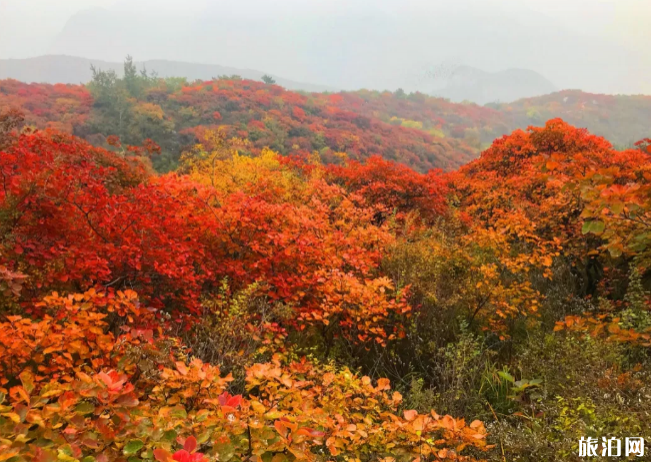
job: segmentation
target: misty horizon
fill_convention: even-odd
[[[590,2],[579,0],[564,2],[512,2],[444,1],[436,3],[383,1],[369,5],[366,1],[330,2],[326,5],[288,0],[272,5],[256,0],[231,5],[195,0],[180,4],[176,2],[119,2],[107,0],[58,2],[56,14],[49,15],[42,1],[20,2],[5,0],[1,4],[0,58],[20,59],[43,55],[64,55],[115,62],[131,54],[137,61],[162,60],[214,65],[265,72],[290,80],[346,90],[363,89],[434,92],[446,86],[454,69],[465,66],[493,73],[513,69],[522,69],[538,73],[558,89],[577,89],[598,93],[651,93],[651,85],[644,76],[651,68],[651,54],[634,45],[649,33],[635,26],[651,15],[651,8],[633,0]],[[27,32],[33,35],[30,40],[8,39]]]

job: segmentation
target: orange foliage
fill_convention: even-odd
[[[265,194],[260,182],[257,193],[239,190],[223,192],[216,186],[197,183],[176,175],[151,177],[136,159],[124,158],[58,133],[24,134],[0,159],[5,188],[0,194],[0,207],[8,219],[3,219],[3,262],[10,271],[20,271],[29,277],[23,296],[36,296],[50,290],[84,290],[97,285],[135,288],[148,303],[178,315],[201,312],[200,298],[227,276],[236,290],[263,280],[267,296],[290,304],[299,315],[295,320],[301,329],[315,323],[343,329],[347,339],[383,342],[399,332],[398,326],[388,322],[391,313],[408,313],[400,294],[392,294],[392,284],[380,279],[377,270],[383,246],[392,240],[387,230],[372,223],[373,209],[356,207],[343,189],[315,177],[296,177],[301,184],[301,200],[295,203],[277,200],[277,194]]]
[[[436,456],[438,460],[471,460],[460,455],[467,446],[485,450],[485,429],[480,421],[466,425],[464,421],[436,414],[420,415],[415,411],[395,412],[402,396],[390,392],[389,380],[381,379],[374,386],[368,377],[360,377],[347,370],[322,369],[306,361],[287,362],[278,357],[270,363],[256,364],[248,369],[246,379],[247,396],[231,396],[226,390],[231,376],[222,377],[218,368],[186,357],[174,338],[166,338],[160,329],[147,329],[148,311],[138,307],[134,293],[99,294],[93,291],[83,294],[47,297],[35,307],[48,313],[39,322],[14,316],[0,327],[0,344],[30,361],[14,361],[3,353],[2,372],[4,380],[0,389],[0,457],[6,459],[16,456],[45,461],[65,457],[80,459],[90,456],[106,461],[137,455],[159,461],[256,460],[274,456],[274,460],[323,460],[340,455],[354,455],[368,461],[390,456],[394,460],[412,460],[418,456]],[[118,315],[123,323],[119,337],[110,332],[108,318]],[[13,341],[7,335],[18,335],[19,341]]]
[[[25,84],[15,80],[0,80],[0,107],[14,107],[20,109],[25,114],[25,123],[38,128],[52,128],[71,133],[86,122],[91,110],[93,99],[89,91],[83,85],[45,84]]]
[[[446,280],[448,270],[464,282],[447,301],[469,320],[503,340],[512,334],[517,320],[536,317],[542,298],[533,281],[553,279],[556,263],[567,262],[576,273],[606,264],[647,268],[651,257],[651,173],[646,140],[635,150],[615,151],[608,142],[558,120],[501,138],[478,159],[453,173],[421,173],[378,156],[385,141],[407,146],[398,159],[425,151],[417,166],[432,166],[431,139],[419,129],[372,120],[362,101],[348,94],[299,96],[272,85],[222,80],[190,85],[169,96],[179,108],[192,108],[185,116],[202,143],[183,155],[179,172],[156,176],[139,154],[161,152],[157,144],[147,139],[143,148],[123,147],[116,136],[106,140],[117,152],[103,150],[57,130],[11,132],[21,124],[14,114],[3,123],[0,158],[0,290],[5,316],[0,322],[0,461],[16,456],[42,461],[94,457],[101,462],[138,456],[163,462],[220,460],[323,461],[349,458],[362,461],[471,460],[466,449],[486,450],[484,424],[401,408],[402,395],[391,391],[387,378],[374,381],[345,369],[297,358],[283,343],[296,336],[328,353],[338,345],[373,352],[405,338],[405,329],[423,307],[410,305],[410,286],[388,278],[383,259],[402,241],[413,244],[429,273]],[[242,320],[232,338],[252,334],[264,345],[265,360],[245,363],[240,376],[242,394],[231,396],[233,377],[193,356],[174,333],[190,331],[212,313],[224,286],[236,293],[250,289],[264,302],[285,308],[289,315],[270,321],[263,309],[240,307],[227,314]],[[571,316],[557,323],[557,329],[573,330],[649,347],[650,331],[622,326],[619,315],[613,310],[593,316]],[[293,134],[281,148],[294,155],[285,157],[263,146],[281,131]],[[308,154],[318,141],[348,154],[321,152],[339,164],[323,166],[318,153]],[[166,118],[165,103],[139,106],[149,117]],[[222,132],[195,128],[205,120],[223,121]],[[436,297],[439,287],[427,280],[422,286]],[[240,131],[256,140],[227,139]],[[595,286],[613,282],[605,277],[595,282]],[[69,92],[68,86],[47,91]]]

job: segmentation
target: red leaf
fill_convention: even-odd
[[[195,451],[195,450],[197,446],[197,441],[195,437],[191,436],[186,439],[186,440],[184,444],[184,448],[186,451],[191,452]]]
[[[155,449],[153,452],[155,459],[160,462],[167,462],[170,460],[171,456],[166,450],[162,449]]]

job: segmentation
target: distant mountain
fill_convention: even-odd
[[[123,64],[118,62],[112,62],[61,55],[48,55],[39,57],[24,59],[6,59],[0,60],[0,80],[9,78],[29,83],[71,83],[76,84],[89,82],[92,78],[91,65],[103,70],[115,70],[120,76],[123,72]],[[265,72],[247,69],[240,69],[216,65],[200,64],[162,60],[149,60],[135,63],[139,69],[146,68],[148,72],[155,72],[160,77],[186,77],[189,81],[198,80],[209,80],[224,75],[238,75],[243,78],[260,81]],[[297,82],[272,75],[278,85],[291,90],[300,90],[314,92],[333,91],[337,89],[321,85]]]
[[[534,71],[526,69],[509,69],[499,72],[492,73],[468,66],[460,66],[453,71],[448,79],[447,86],[433,93],[434,95],[447,98],[454,102],[471,101],[479,104],[494,103],[508,103],[519,99],[540,96],[558,91],[553,84],[543,76]]]
[[[472,0],[439,0],[427,2],[420,0],[380,0],[369,7],[368,0],[334,0],[319,2],[296,0],[273,2],[266,0],[187,0],[188,8],[171,8],[176,2],[115,0],[110,7],[85,9],[74,14],[48,43],[47,54],[77,56],[119,63],[127,53],[141,60],[154,59],[227,65],[238,69],[259,69],[300,82],[310,82],[347,90],[363,88],[394,91],[400,88],[408,92],[416,90],[430,92],[442,85],[418,86],[418,71],[430,64],[449,60],[492,71],[515,67],[539,71],[561,88],[579,88],[601,93],[627,93],[643,91],[646,62],[616,41],[586,36],[566,27],[558,18],[543,15],[527,6],[531,2]],[[512,100],[510,92],[500,101]],[[641,69],[631,76],[630,67]],[[498,99],[488,95],[487,101]]]
[[[577,90],[565,90],[543,96],[523,99],[511,103],[488,105],[503,114],[510,123],[510,129],[523,128],[531,125],[540,126],[551,118],[561,118],[574,126],[588,129],[591,133],[605,137],[619,149],[631,148],[635,142],[651,136],[651,95],[608,95],[588,93]]]

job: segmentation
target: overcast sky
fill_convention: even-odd
[[[431,69],[441,62],[464,64],[492,71],[515,67],[531,69],[541,73],[560,88],[577,88],[600,92],[651,93],[651,0],[237,0],[0,0],[0,58],[25,58],[51,53],[75,55],[98,59],[119,60],[129,53],[142,60],[159,58],[191,61],[262,70],[289,78],[345,87],[380,87],[418,79],[424,69]]]

